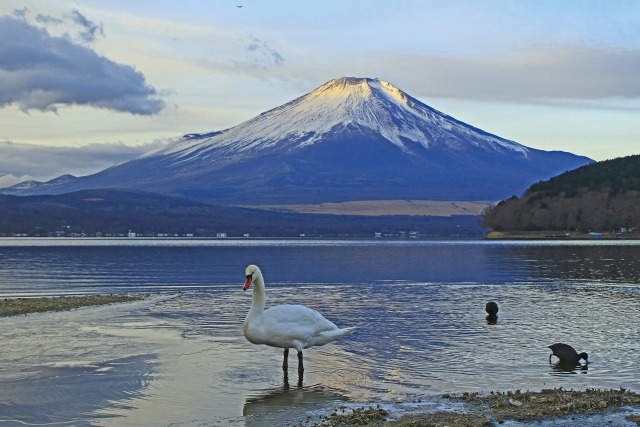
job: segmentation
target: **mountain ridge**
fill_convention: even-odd
[[[64,185],[43,184],[27,190],[3,189],[3,193],[24,195],[53,194],[96,188],[113,188],[149,191],[217,204],[278,204],[340,202],[363,200],[499,200],[511,194],[520,193],[530,184],[591,162],[588,158],[564,152],[548,152],[527,147],[481,130],[445,114],[419,101],[387,82],[378,79],[346,77],[329,81],[313,91],[228,129],[204,134],[188,134],[175,143],[95,174],[73,180]]]

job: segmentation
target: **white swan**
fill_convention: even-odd
[[[246,269],[246,280],[244,286],[245,291],[253,284],[252,305],[244,321],[244,334],[247,340],[254,344],[261,344],[284,349],[283,369],[286,373],[289,348],[295,348],[298,352],[298,374],[303,374],[302,350],[313,346],[320,346],[337,340],[353,331],[354,327],[340,329],[336,325],[325,318],[318,312],[302,305],[277,305],[265,310],[265,286],[263,277],[259,267],[250,264]]]

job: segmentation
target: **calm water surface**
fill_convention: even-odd
[[[436,396],[452,392],[547,388],[625,387],[640,393],[640,367],[637,362],[640,321],[640,241],[611,241],[491,242],[487,241],[177,240],[137,239],[0,239],[0,298],[104,293],[150,292],[154,295],[143,302],[0,319],[0,425],[182,425],[294,425],[325,413],[338,404],[357,405],[372,401],[384,403],[392,412],[447,406]],[[243,293],[244,269],[250,262],[261,266],[267,285],[267,304],[300,303],[318,310],[339,326],[358,326],[356,333],[335,343],[305,351],[305,375],[299,387],[293,355],[288,376],[282,376],[281,350],[247,343],[242,334],[242,321],[251,304],[251,292]],[[591,355],[587,370],[561,371],[548,364],[548,344],[564,341]],[[490,300],[498,302],[500,309],[497,324],[487,324],[483,305]]]

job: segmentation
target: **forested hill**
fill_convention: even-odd
[[[589,231],[607,231],[640,226],[640,154],[590,164],[562,174],[549,180],[533,184],[521,198],[514,196],[487,210],[484,216],[483,225],[497,231],[534,231],[543,230],[566,231],[574,230]]]

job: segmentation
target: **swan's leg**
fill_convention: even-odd
[[[290,349],[286,348],[284,350],[284,356],[283,363],[282,367],[285,372],[288,368],[288,360],[289,350]]]
[[[298,359],[298,373],[301,377],[304,371],[303,360],[303,355],[302,351],[298,351],[298,355],[297,353]]]
[[[303,383],[303,374],[299,372],[298,379],[297,387],[298,385],[298,387],[302,387]]]

